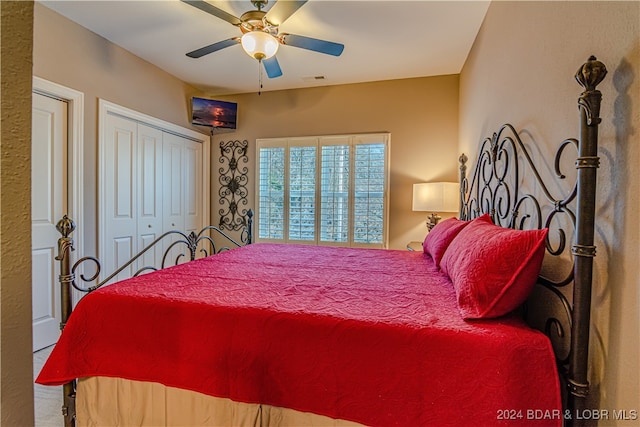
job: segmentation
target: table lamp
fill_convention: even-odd
[[[424,211],[431,212],[427,219],[426,225],[429,231],[436,225],[441,218],[437,212],[458,212],[459,208],[459,184],[451,182],[431,182],[429,183],[421,183],[413,185],[413,211]]]

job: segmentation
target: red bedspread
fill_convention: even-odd
[[[560,425],[560,391],[552,349],[547,337],[524,326],[516,317],[487,321],[464,322],[459,314],[452,284],[444,274],[438,272],[429,256],[415,252],[262,244],[255,244],[111,285],[89,294],[78,305],[36,382],[56,386],[77,377],[106,376],[154,382],[244,402],[259,402],[378,426],[475,425]]]

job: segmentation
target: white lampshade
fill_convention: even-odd
[[[434,182],[432,183],[422,183],[413,185],[413,211],[446,212],[457,212],[459,209],[459,200],[460,196],[458,183],[444,182]]]
[[[279,41],[272,35],[266,32],[258,30],[256,30],[244,34],[241,39],[241,43],[243,48],[248,55],[260,61],[264,59],[268,59],[275,55],[279,46]]]

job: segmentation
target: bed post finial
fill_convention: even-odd
[[[599,124],[601,119],[599,118],[600,110],[601,92],[596,89],[597,85],[605,78],[607,71],[605,65],[592,55],[577,71],[575,77],[578,82],[585,90],[582,94],[578,102],[580,107],[585,111],[586,115],[587,125],[595,125]]]
[[[592,54],[587,61],[577,70],[575,77],[579,84],[584,87],[586,92],[594,91],[596,87],[605,77],[607,73],[607,69],[603,63],[597,60],[598,59]]]
[[[468,160],[468,157],[465,155],[467,154],[462,153],[459,158],[460,167],[461,173],[463,170],[466,174],[466,164]]]
[[[75,222],[66,215],[64,215],[63,218],[58,221],[56,228],[63,237],[66,238],[76,229]]]

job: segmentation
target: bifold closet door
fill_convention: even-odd
[[[100,205],[102,220],[101,230],[102,238],[100,257],[103,263],[103,272],[110,274],[167,231],[176,230],[188,233],[192,231],[198,232],[203,226],[204,181],[203,162],[203,143],[115,114],[106,114],[103,138],[104,143],[100,151],[103,158],[100,162],[102,170]],[[147,251],[134,265],[124,270],[113,281],[128,278],[143,267],[161,268],[165,250],[169,248],[169,243]],[[164,265],[173,265],[177,259],[181,262],[188,261],[189,255],[184,244],[174,246]],[[175,235],[172,242],[185,239]]]

